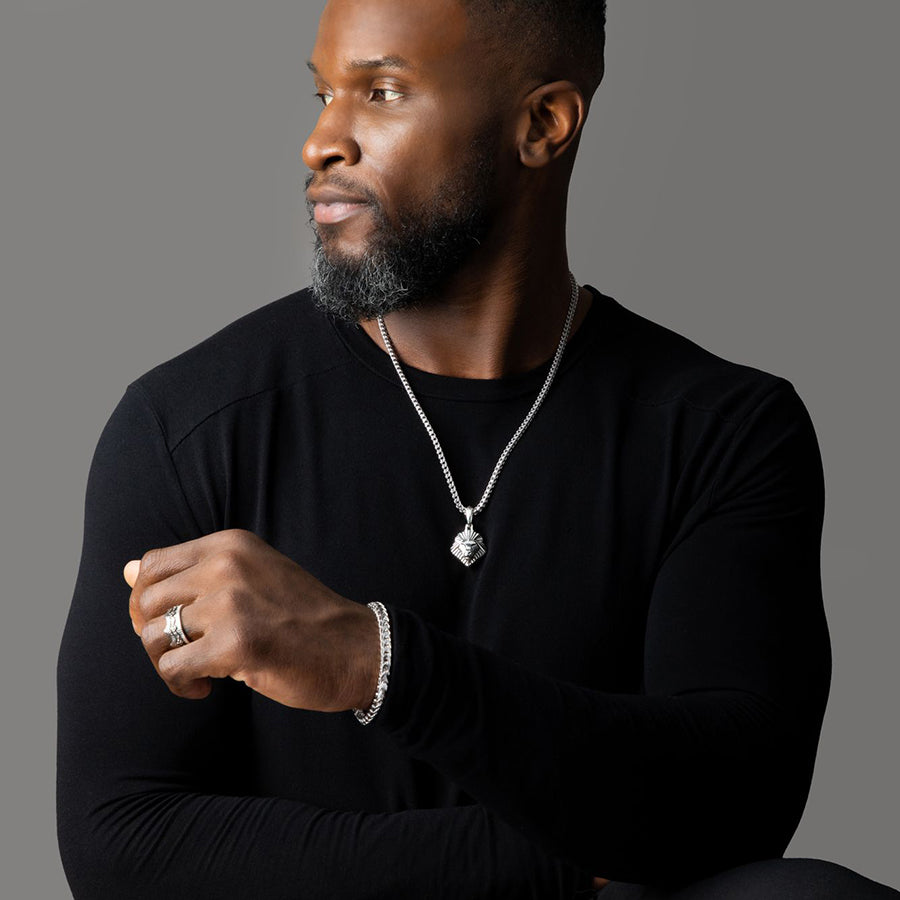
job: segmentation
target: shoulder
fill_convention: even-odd
[[[151,406],[166,434],[169,447],[174,446],[199,423],[229,406],[283,388],[328,369],[347,364],[350,358],[327,316],[314,306],[309,288],[305,288],[250,311],[186,350],[146,371],[128,385],[128,389],[137,389]]]
[[[758,517],[759,521],[801,513],[814,523],[822,514],[824,499],[824,472],[816,431],[806,406],[790,379],[746,362],[724,357],[679,332],[616,304],[611,315],[606,355],[615,361],[608,368],[618,414],[624,417],[631,438],[640,449],[642,465],[648,460],[663,460],[661,471],[677,475],[660,490],[669,491],[678,513],[672,516],[679,524],[673,545],[696,525],[698,515],[707,515],[716,502],[720,511],[729,507]]]
[[[611,377],[616,381],[615,389],[625,401],[643,407],[657,407],[663,415],[677,410],[708,414],[726,423],[738,424],[753,410],[772,396],[797,396],[792,383],[783,375],[762,369],[745,361],[729,359],[700,344],[688,335],[641,315],[614,300],[610,305],[609,330],[605,344],[606,354],[612,356]]]

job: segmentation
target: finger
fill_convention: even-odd
[[[135,612],[130,605],[129,609],[129,613],[131,620],[134,633],[140,637],[145,623],[142,616]]]
[[[146,551],[139,561],[139,566],[136,576],[136,584],[143,586],[162,580],[195,564],[215,545],[218,532],[189,541],[163,547],[152,548]],[[133,561],[129,561],[125,567],[132,566]]]
[[[196,654],[196,648],[190,650],[191,644],[172,649],[163,654],[156,666],[158,673],[171,692],[186,699],[202,699],[210,694],[212,687],[211,677],[203,676],[193,679],[189,679],[181,673],[178,656],[172,656],[182,651],[189,651]],[[167,662],[163,662],[167,657],[171,659]]]
[[[133,590],[129,597],[129,613],[134,631],[139,637],[145,621],[140,613],[137,604],[137,599],[134,591],[134,587],[140,566],[140,560],[130,560],[123,569],[123,575],[126,581]]]
[[[224,549],[235,549],[246,546],[250,542],[259,542],[259,537],[247,529],[233,528],[215,532],[184,542],[164,547],[154,548],[146,551],[141,558],[137,579],[138,584],[144,585],[159,581],[198,563],[206,556],[218,553]]]
[[[179,600],[174,600],[163,607],[164,600],[157,591],[146,594],[152,586],[166,581],[175,575],[192,567],[203,557],[203,546],[199,543],[205,539],[201,538],[181,544],[148,550],[140,560],[130,560],[123,569],[123,576],[132,589],[129,599],[129,612],[135,632],[139,634],[146,623]],[[165,590],[171,593],[172,587],[168,586]],[[154,596],[157,602],[151,601]]]
[[[193,566],[188,569],[175,573],[164,580],[144,585],[139,582],[132,591],[129,600],[129,608],[133,621],[141,622],[141,627],[153,619],[164,615],[166,611],[176,604],[193,604],[207,589],[202,570],[199,566]]]
[[[160,657],[166,652],[173,649],[170,638],[166,631],[167,617],[163,614],[146,621],[141,630],[140,634],[145,650],[156,665]],[[196,603],[183,603],[181,611],[181,618],[182,628],[189,643],[195,642],[206,634],[207,628],[202,609],[198,611]]]
[[[223,678],[229,676],[232,666],[216,640],[208,635],[186,645],[168,650],[159,658],[157,670],[172,692],[187,699],[200,699],[209,695],[212,687],[211,678]]]
[[[162,611],[156,606],[140,615],[137,605],[143,592],[151,586],[197,566],[202,562],[214,557],[225,558],[259,539],[254,533],[244,529],[234,528],[216,532],[182,543],[149,550],[138,560],[130,560],[123,569],[123,575],[132,587],[129,604],[136,630],[140,629],[145,622]],[[134,575],[133,582],[129,580]]]
[[[125,566],[123,570],[123,576],[130,587],[134,587],[141,564],[141,560],[130,560]]]

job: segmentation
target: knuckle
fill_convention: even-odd
[[[143,616],[148,619],[155,617],[159,606],[159,601],[158,592],[152,583],[140,590],[137,601],[138,608]]]
[[[242,564],[240,556],[236,550],[229,548],[217,554],[212,561],[212,565],[213,573],[217,579],[222,582],[230,582],[238,579],[242,572]]]
[[[227,550],[234,552],[240,552],[248,543],[253,534],[247,530],[242,528],[231,528],[222,532],[223,542]]]
[[[159,630],[155,624],[148,621],[143,627],[140,635],[142,643],[147,649],[155,642],[159,635]]]
[[[158,659],[158,666],[160,675],[169,683],[177,685],[180,681],[180,677],[183,667],[177,654],[165,653]]]
[[[235,546],[243,546],[256,538],[255,533],[247,529],[238,527],[229,529],[225,532],[229,541]]]
[[[164,548],[151,548],[142,555],[139,576],[155,575],[157,571],[161,567],[164,555]]]

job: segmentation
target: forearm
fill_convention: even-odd
[[[588,875],[548,856],[480,806],[419,810],[385,814],[322,810],[283,798],[218,796],[160,790],[118,797],[85,814],[63,807],[59,827],[61,855],[75,898],[134,900],[260,896],[270,900],[357,898],[436,898],[571,898]]]
[[[646,883],[687,878],[697,870],[731,860],[731,854],[768,854],[781,852],[798,819],[808,787],[787,762],[779,772],[778,748],[788,757],[786,723],[773,707],[754,695],[713,691],[677,697],[605,694],[540,675],[498,655],[437,630],[406,611],[392,610],[397,636],[395,693],[382,709],[382,724],[409,755],[422,759],[552,853],[565,854],[599,876]],[[416,670],[416,679],[404,678],[404,665]]]
[[[57,809],[60,852],[75,898],[120,900],[241,897],[292,898],[411,898],[570,897],[589,875],[544,852],[481,805],[379,813],[323,808],[285,797],[261,796],[253,775],[251,690],[231,679],[215,679],[211,695],[200,702],[175,698],[156,675],[123,616],[110,619],[103,635],[90,625],[98,617],[88,611],[89,598],[110,596],[115,589],[81,578],[60,649],[57,689],[58,696]],[[349,720],[355,734],[366,738],[366,727]]]

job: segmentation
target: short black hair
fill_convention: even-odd
[[[477,34],[504,51],[505,61],[522,73],[546,81],[568,78],[577,82],[589,100],[603,78],[605,65],[606,0],[460,0]]]

